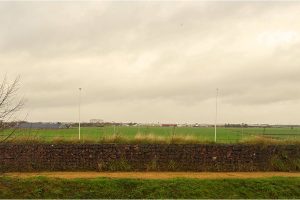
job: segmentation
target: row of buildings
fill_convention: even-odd
[[[82,128],[83,127],[93,127],[116,126],[142,126],[169,127],[193,127],[197,128],[206,127],[214,127],[214,124],[200,124],[196,123],[194,124],[190,124],[184,123],[186,124],[164,123],[136,123],[132,122],[128,123],[110,122],[105,122],[102,120],[92,120],[89,122],[85,122],[81,123]],[[14,127],[28,129],[65,129],[73,127],[78,127],[78,123],[65,123],[57,122],[53,123],[49,122],[28,122],[22,121],[24,122],[14,122]],[[247,124],[243,123],[239,124],[232,124],[229,123],[225,124],[220,124],[216,125],[219,127],[230,128],[278,128],[287,127],[291,128],[300,127],[300,125],[280,125],[258,124]]]

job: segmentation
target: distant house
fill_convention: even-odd
[[[177,124],[161,124],[162,127],[177,127]]]
[[[66,124],[58,123],[50,123],[34,122],[23,122],[18,125],[18,128],[31,129],[29,128],[36,129],[60,129],[69,128]]]
[[[92,119],[91,118],[90,123],[103,123],[105,121],[101,119]]]

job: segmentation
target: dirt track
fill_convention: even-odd
[[[194,172],[196,173],[190,172],[38,172],[36,173],[5,173],[4,176],[23,178],[38,176],[42,176],[58,178],[65,178],[69,179],[76,178],[96,178],[100,177],[115,178],[122,178],[145,179],[160,179],[181,178],[187,178],[210,179],[216,179],[239,178],[258,178],[275,177],[273,176],[280,177],[300,177],[300,173],[278,172]]]

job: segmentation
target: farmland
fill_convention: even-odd
[[[81,127],[81,139],[86,140],[97,141],[104,137],[115,136],[125,137],[131,139],[138,135],[145,136],[149,135],[162,138],[181,137],[191,137],[199,141],[205,141],[210,142],[214,141],[214,127],[175,127],[164,127],[142,126],[106,126],[104,127]],[[300,128],[227,128],[221,127],[217,129],[217,142],[222,143],[234,143],[258,137],[269,138],[281,140],[300,140]],[[17,138],[32,139],[30,138],[40,139],[46,141],[51,141],[55,139],[72,140],[76,140],[78,137],[78,128],[71,128],[67,129],[17,129],[13,137]],[[2,136],[8,134],[8,132],[3,132]]]

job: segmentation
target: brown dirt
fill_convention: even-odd
[[[300,177],[300,173],[282,172],[45,172],[23,173],[16,172],[14,173],[5,173],[4,176],[14,177],[19,178],[25,178],[37,176],[42,176],[56,178],[64,178],[68,179],[79,178],[96,178],[100,177],[113,178],[122,178],[143,179],[159,179],[182,178],[186,178],[209,179],[216,179],[239,178],[239,179],[246,178],[255,178],[280,177]]]

